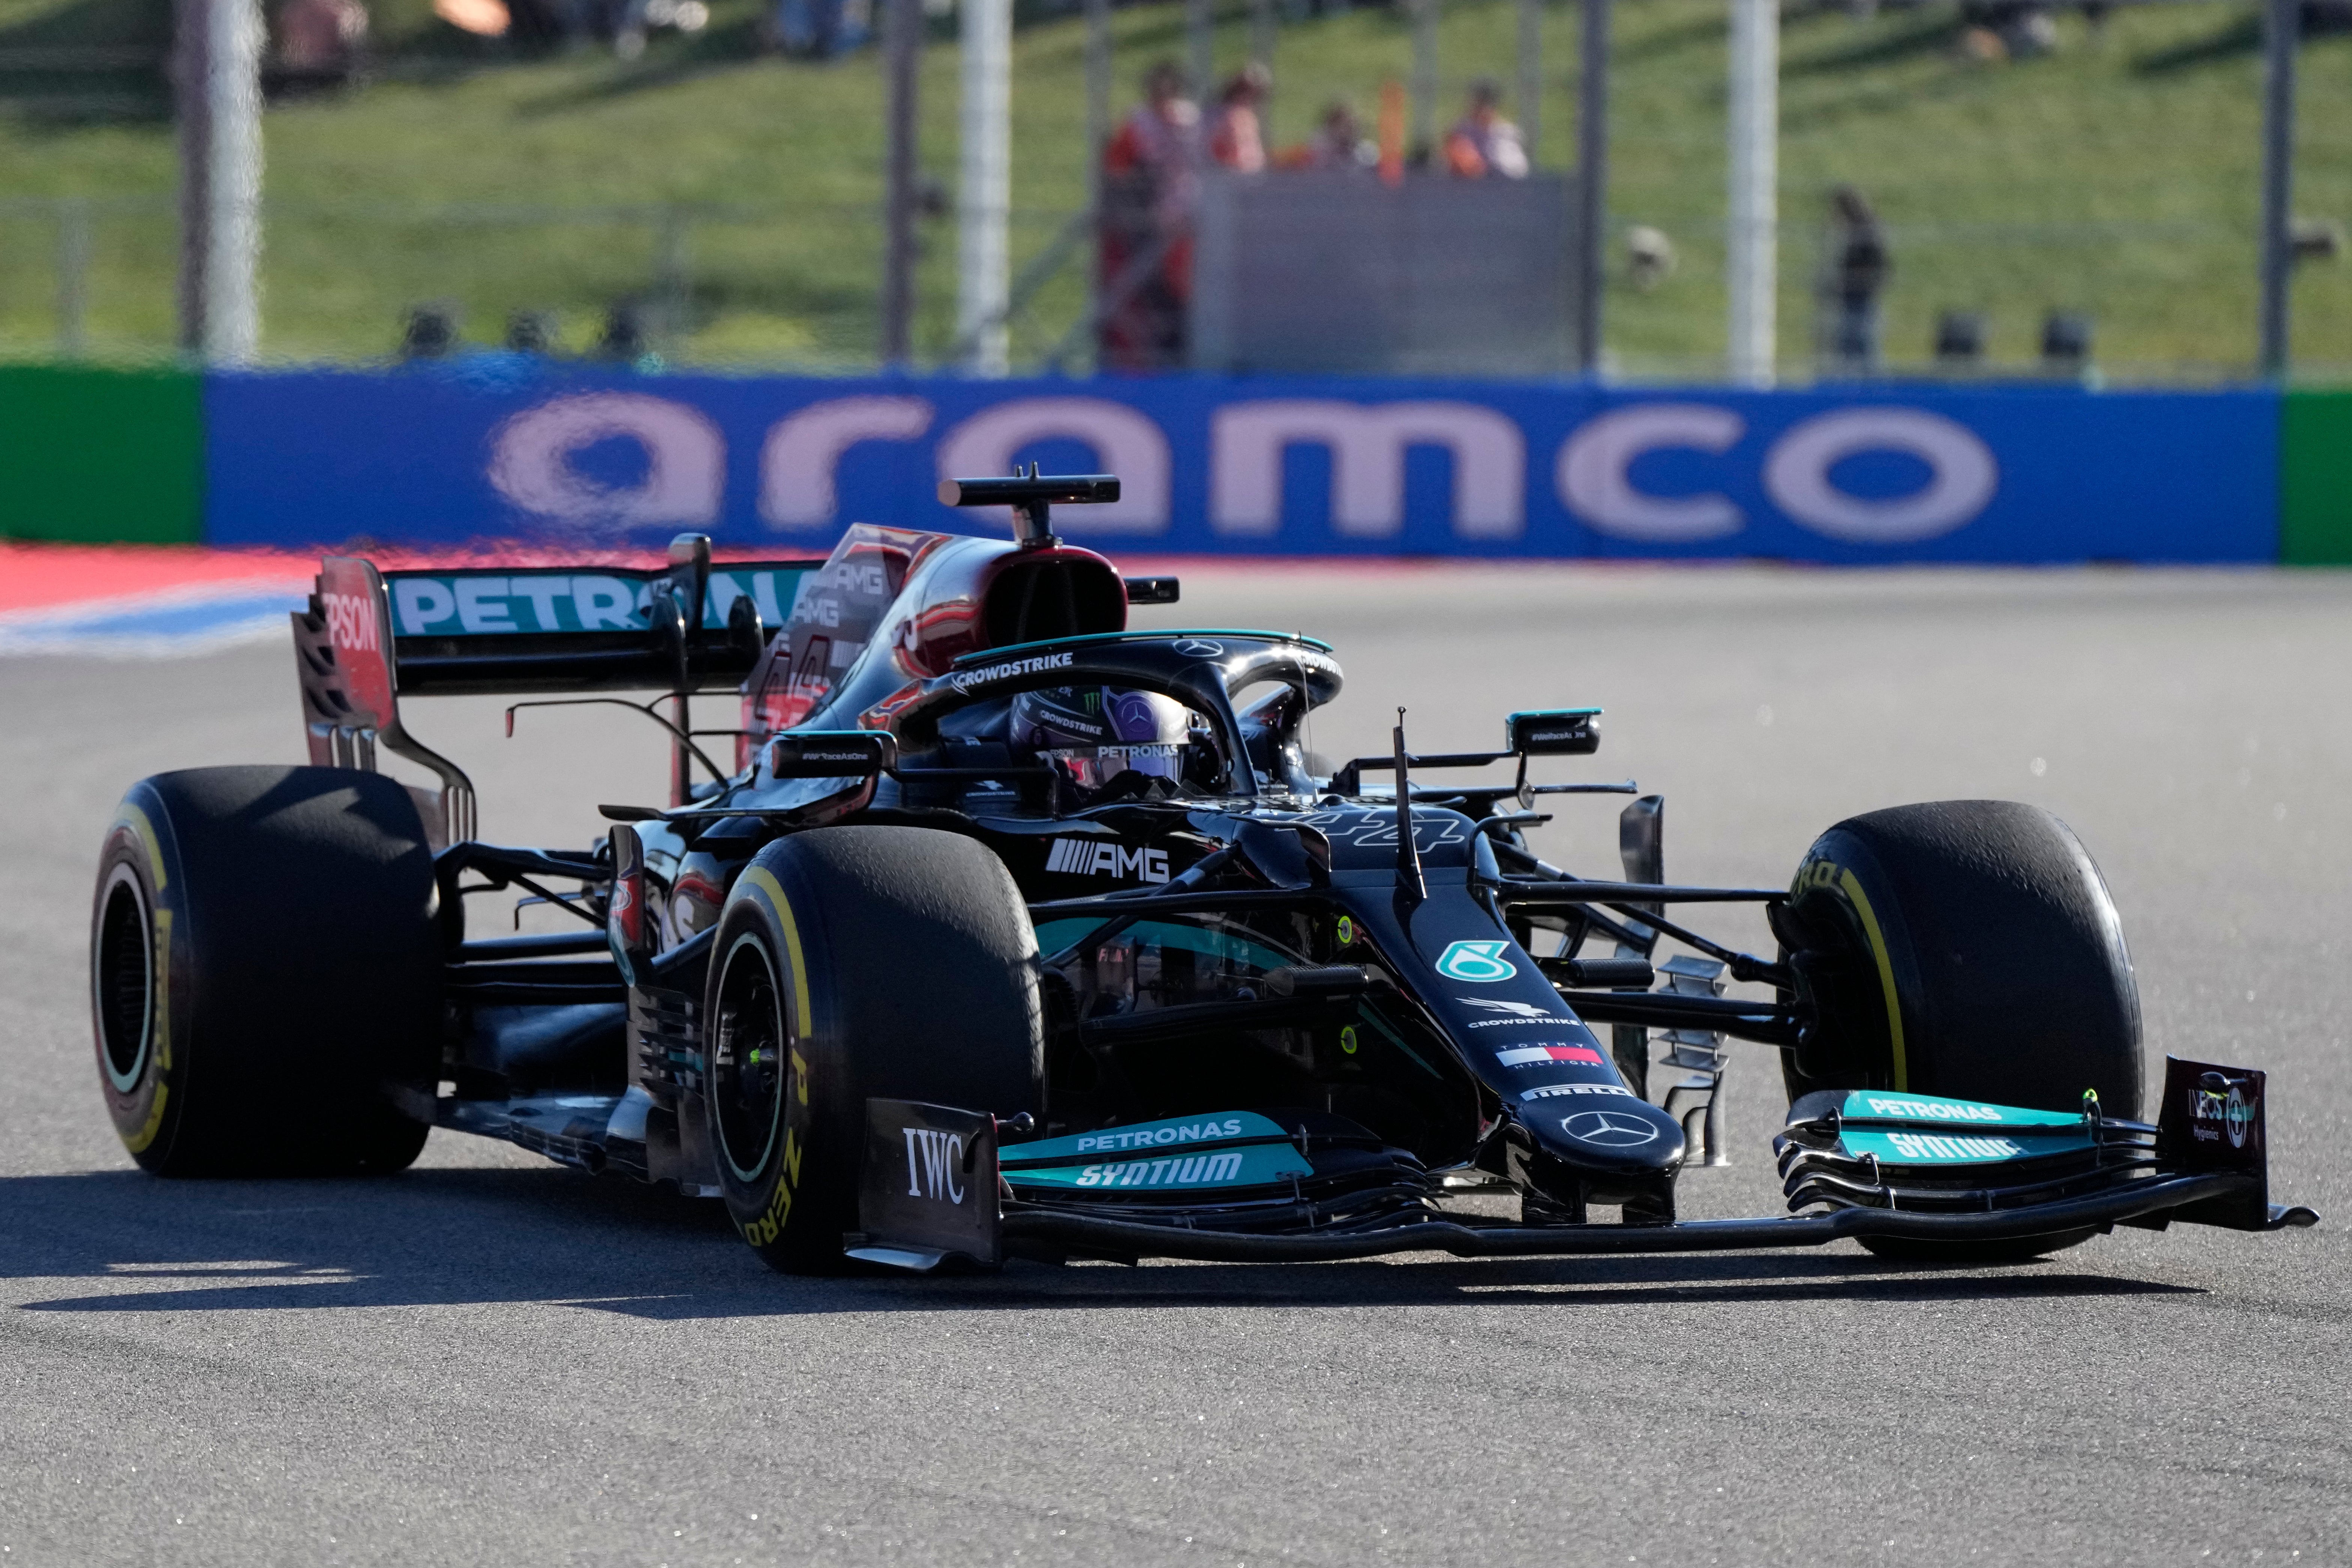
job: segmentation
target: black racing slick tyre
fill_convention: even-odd
[[[2046,810],[2013,802],[1955,800],[1891,808],[1846,819],[1822,836],[1808,853],[1773,923],[1816,1019],[1783,1064],[1791,1100],[1821,1089],[1887,1089],[2056,1110],[2075,1110],[2094,1090],[2107,1115],[2137,1116],[2142,1085],[2141,1016],[2133,971],[2115,906],[2096,866],[2071,829]],[[1968,1250],[1968,1258],[2032,1256],[2084,1239],[2086,1231]],[[1963,1255],[1948,1244],[1866,1243],[1885,1254],[1957,1260]]]
[[[429,1131],[394,1103],[401,1085],[429,1092],[437,1071],[441,960],[431,854],[413,799],[401,784],[378,773],[312,767],[247,766],[157,774],[131,787],[108,832],[100,863],[93,912],[91,979],[97,1060],[110,1115],[128,1151],[143,1168],[164,1176],[387,1173],[410,1164]]]
[[[856,1230],[867,1098],[920,1100],[1005,1117],[1042,1111],[1044,1041],[1034,933],[1020,890],[998,859],[974,839],[942,831],[887,825],[814,829],[765,846],[736,880],[717,925],[705,999],[706,1107],[710,1146],[729,1212],[740,1232],[771,1266],[793,1273],[842,1268],[845,1234]]]

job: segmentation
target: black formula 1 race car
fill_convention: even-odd
[[[1411,755],[1401,714],[1390,752],[1328,765],[1303,748],[1302,721],[1342,686],[1325,644],[1273,631],[1129,631],[1129,605],[1176,601],[1173,579],[1129,577],[1051,533],[1049,506],[1115,499],[1116,479],[1024,477],[946,483],[943,500],[1012,508],[1011,542],[857,525],[824,562],[713,562],[707,538],[679,537],[665,567],[393,572],[331,557],[294,631],[312,764],[173,772],[134,785],[105,841],[93,912],[95,1046],[110,1116],[138,1163],[159,1173],[394,1172],[436,1126],[502,1138],[561,1162],[718,1198],[761,1256],[782,1269],[992,1268],[1010,1257],[1317,1261],[1412,1251],[1515,1256],[1800,1247],[1851,1237],[1877,1250],[1946,1258],[2032,1256],[2120,1226],[2273,1229],[2317,1217],[2268,1199],[2262,1071],[2174,1059],[2153,1121],[2141,1121],[2140,1009],[2116,913],[2090,856],[2053,816],[2016,803],[1947,802],[1869,813],[1831,827],[1780,889],[1685,887],[1664,879],[1658,797],[1623,807],[1621,872],[1590,879],[1540,860],[1523,839],[1543,796],[1633,792],[1632,784],[1536,781],[1534,765],[1597,750],[1596,709],[1512,713],[1494,752]],[[585,848],[513,848],[478,839],[467,775],[406,732],[400,698],[488,692],[636,707],[670,735],[672,801],[604,806],[610,834]],[[1677,1172],[1722,1154],[1720,1090],[1733,1039],[1778,1053],[1791,1108],[1775,1144],[1791,1214],[1742,1220],[1677,1221]],[[1739,952],[1694,931],[1693,905],[1761,904],[1779,949]],[[484,898],[541,901],[578,929],[528,935],[480,931]],[[740,691],[737,725],[694,729],[691,696]],[[383,751],[422,766],[438,787],[404,785],[376,768]]]

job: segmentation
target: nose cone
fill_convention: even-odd
[[[1681,1125],[1661,1109],[1632,1096],[1613,1095],[1598,1104],[1579,1096],[1580,1103],[1540,1102],[1527,1117],[1527,1125],[1541,1147],[1571,1165],[1597,1173],[1645,1174],[1667,1172],[1681,1164],[1686,1151]]]

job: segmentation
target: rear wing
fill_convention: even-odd
[[[417,792],[428,829],[439,847],[474,836],[473,788],[463,771],[406,733],[397,707],[400,696],[654,691],[675,696],[738,687],[790,614],[802,575],[823,563],[815,559],[711,563],[707,536],[683,534],[672,542],[668,566],[651,569],[574,566],[398,570],[386,573],[362,558],[341,556],[324,560],[309,606],[292,616],[309,752],[313,764],[373,770],[378,745],[428,769],[443,781],[439,792]]]
[[[399,570],[383,573],[400,690],[407,694],[492,694],[630,689],[677,692],[733,688],[740,683],[791,611],[799,579],[822,561],[709,563],[698,580],[670,571],[616,568],[542,567],[523,569]],[[678,613],[698,601],[699,616]]]

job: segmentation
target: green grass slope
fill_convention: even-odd
[[[882,147],[878,63],[870,52],[828,66],[759,57],[751,0],[721,0],[700,38],[661,38],[634,65],[595,50],[533,59],[449,32],[416,0],[376,5],[377,68],[365,86],[274,105],[268,115],[265,346],[272,357],[309,361],[385,355],[409,305],[445,300],[461,310],[467,338],[495,342],[510,310],[554,310],[568,346],[584,347],[609,301],[634,293],[684,300],[670,357],[681,363],[857,369],[874,352]],[[2098,31],[2070,16],[2051,57],[1990,66],[1961,58],[1957,12],[1944,4],[1858,18],[1840,9],[1792,15],[1784,26],[1780,345],[1794,372],[1809,358],[1823,193],[1843,180],[1869,191],[1892,227],[1896,269],[1886,302],[1890,358],[1922,365],[1937,310],[1985,310],[1998,362],[2025,363],[2045,310],[2084,310],[2096,319],[2099,357],[2118,378],[2200,379],[2243,373],[2252,357],[2260,59],[2244,5],[2126,6]],[[53,353],[61,330],[60,256],[81,224],[89,259],[80,294],[88,352],[108,358],[166,353],[172,336],[173,153],[165,105],[138,57],[167,38],[163,0],[0,0],[0,354]],[[1721,0],[1634,0],[1617,8],[1612,225],[1655,225],[1676,241],[1680,268],[1648,294],[1612,277],[1606,336],[1613,363],[1631,376],[1707,375],[1720,353],[1725,31]],[[1015,268],[1045,247],[1084,201],[1082,27],[1064,18],[1024,25],[1015,50]],[[1284,25],[1275,58],[1274,141],[1299,141],[1329,99],[1349,98],[1369,120],[1381,82],[1407,77],[1411,42],[1400,12],[1369,9]],[[2305,47],[2297,212],[2352,220],[2352,38]],[[1516,20],[1507,0],[1446,0],[1440,41],[1447,119],[1474,74],[1514,79]],[[2295,353],[2305,366],[2352,368],[2352,259],[2307,264],[2297,282]],[[1539,162],[1573,162],[1576,13],[1557,5],[1547,14]],[[957,58],[948,29],[936,35],[923,70],[923,162],[952,189]],[[953,219],[926,221],[918,344],[929,358],[952,340]],[[1161,4],[1116,13],[1119,111],[1146,62],[1181,51],[1181,9]],[[1084,301],[1078,268],[1064,268],[1017,327],[1016,360],[1034,361],[1067,332]],[[1243,58],[1245,12],[1229,2],[1218,37],[1221,66]]]

